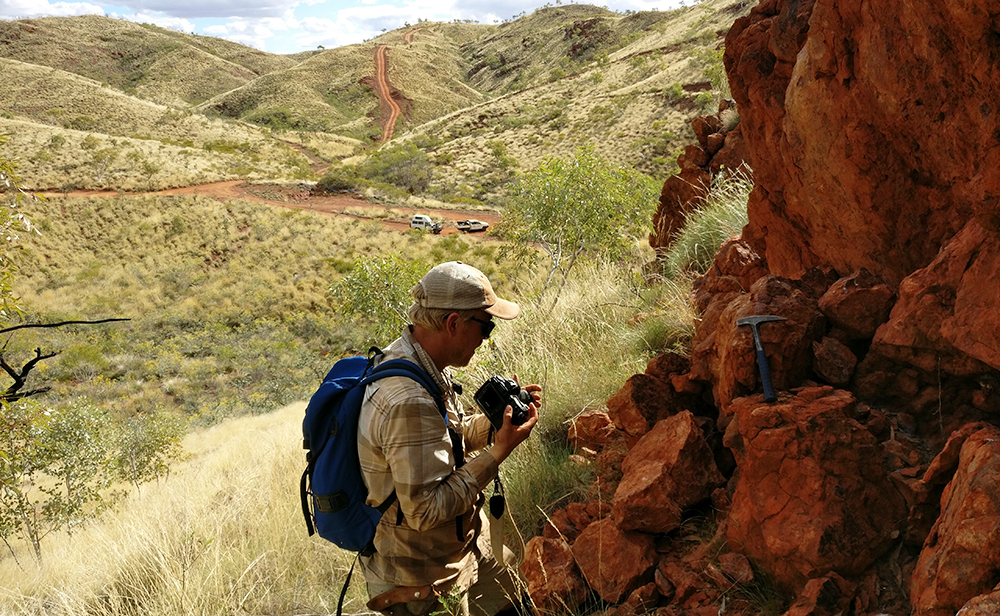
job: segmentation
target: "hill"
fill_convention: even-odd
[[[362,44],[290,55],[269,54],[226,41],[95,16],[0,22],[0,55],[7,90],[0,94],[0,130],[18,132],[9,144],[29,188],[48,189],[71,184],[82,188],[168,186],[244,177],[280,181],[314,179],[303,150],[315,166],[369,152],[379,144],[387,113],[375,90],[375,50],[386,48],[388,89],[401,114],[395,125],[396,142],[410,141],[430,155],[433,164],[430,196],[496,202],[503,199],[505,184],[517,170],[530,170],[547,156],[567,156],[582,144],[593,144],[605,158],[661,177],[673,172],[677,150],[691,141],[690,119],[726,95],[721,66],[721,37],[735,18],[750,10],[745,2],[711,0],[675,11],[620,14],[586,4],[548,7],[499,25],[424,22],[384,34]],[[75,146],[89,135],[136,150],[151,167],[177,170],[148,176],[138,164],[120,164],[112,178],[79,170],[93,153]],[[75,145],[60,151],[48,146],[53,138]],[[180,165],[185,156],[201,161]]]
[[[71,72],[141,98],[162,104],[182,106],[201,102],[218,94],[240,86],[261,75],[294,65],[299,61],[291,57],[270,54],[221,39],[183,34],[154,26],[99,16],[89,15],[69,18],[47,18],[0,22],[0,56]]]

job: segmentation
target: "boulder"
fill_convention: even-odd
[[[612,502],[612,516],[620,529],[656,533],[666,533],[680,526],[682,510],[711,496],[712,491],[725,483],[725,479],[717,469],[713,454],[691,412],[685,411],[657,423],[629,452],[622,464],[623,476]]]
[[[615,428],[607,413],[595,410],[586,412],[573,419],[568,432],[568,437],[573,450],[578,452],[585,447],[599,452],[614,436]]]
[[[653,219],[653,231],[650,235],[650,246],[660,254],[664,254],[673,243],[684,223],[688,213],[698,205],[706,196],[712,179],[710,174],[699,167],[689,166],[666,180],[661,191],[658,208]]]
[[[943,371],[958,377],[1000,371],[1000,313],[995,306],[1000,286],[1000,235],[986,230],[975,221],[971,221],[956,237],[947,244],[930,264],[908,276],[900,283],[898,300],[887,323],[878,328],[871,350],[900,363],[907,363],[927,372]]]
[[[790,608],[785,612],[784,616],[839,616],[846,613],[854,593],[854,585],[835,573],[826,576],[809,580]]]
[[[636,589],[652,581],[654,568],[657,561],[654,539],[648,534],[620,530],[609,517],[590,525],[572,544],[572,551],[577,564],[591,587],[604,600],[610,603],[617,603]]]
[[[590,591],[575,562],[571,549],[564,541],[537,537],[532,537],[525,546],[525,557],[520,569],[527,584],[527,591],[535,607],[543,613],[574,613],[579,606],[589,595]]]
[[[955,616],[995,616],[1000,613],[1000,586],[991,593],[979,596],[970,600]]]
[[[834,326],[840,328],[850,339],[871,339],[879,326],[887,321],[895,299],[894,292],[878,278],[862,268],[850,276],[841,279],[831,286],[819,300],[819,308]]]
[[[774,404],[761,404],[757,398],[745,398],[732,403],[733,420],[727,428],[725,442],[733,451],[739,467],[739,480],[732,498],[727,533],[729,544],[768,572],[779,586],[790,592],[800,592],[810,579],[828,576],[831,571],[845,577],[858,576],[888,549],[906,515],[906,505],[881,464],[880,446],[870,432],[853,418],[856,402],[849,392],[828,387],[815,387],[795,390]]]
[[[757,315],[774,315],[785,317],[785,321],[767,323],[759,326],[761,341],[769,362],[772,382],[777,391],[797,386],[812,373],[812,343],[824,335],[826,321],[809,290],[797,282],[773,276],[766,276],[755,281],[747,294],[722,295],[731,300],[714,321],[706,317],[698,325],[692,344],[692,375],[713,382],[713,395],[720,412],[725,414],[731,401],[760,389],[753,335],[750,326],[736,326],[739,318]]]
[[[746,586],[752,583],[754,579],[754,575],[752,567],[749,561],[744,555],[732,552],[728,552],[719,556],[719,565],[722,572],[730,582],[743,586]]]
[[[822,380],[832,385],[845,386],[849,384],[857,363],[857,358],[847,346],[833,338],[825,337],[819,342],[813,342],[813,371]]]
[[[973,598],[990,592],[1000,581],[1000,463],[1000,429],[990,425],[967,437],[961,448],[958,467],[954,477],[945,489],[941,501],[941,514],[926,540],[911,581],[911,600],[917,616],[951,616]]]
[[[621,389],[607,401],[608,415],[616,428],[623,431],[635,440],[648,432],[651,424],[683,410],[684,402],[676,392],[671,383],[645,374],[637,374],[629,378]]]

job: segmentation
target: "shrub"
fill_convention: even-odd
[[[380,148],[370,155],[358,168],[358,175],[373,181],[388,183],[403,189],[412,194],[425,191],[430,184],[433,166],[428,156],[410,141]]]
[[[318,192],[335,193],[351,191],[355,189],[357,182],[357,177],[354,168],[342,165],[331,167],[328,171],[316,184],[316,189]]]

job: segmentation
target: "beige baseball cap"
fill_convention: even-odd
[[[410,292],[421,307],[436,309],[471,310],[481,309],[498,318],[509,320],[516,318],[520,312],[518,304],[497,297],[488,279],[480,270],[459,261],[453,261],[440,264],[431,269]]]

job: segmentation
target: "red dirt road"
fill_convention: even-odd
[[[375,80],[375,90],[380,102],[380,106],[382,110],[382,117],[380,121],[383,130],[381,139],[384,143],[393,138],[395,124],[401,112],[400,107],[392,97],[390,86],[387,79],[387,61],[386,57],[387,45],[379,45],[375,52],[376,73]],[[386,117],[386,107],[389,111]]]
[[[416,213],[429,214],[433,219],[446,221],[442,234],[459,233],[458,229],[447,223],[472,218],[494,225],[500,220],[496,213],[480,211],[468,211],[422,207],[380,205],[349,195],[311,195],[307,190],[283,188],[270,185],[245,185],[243,181],[235,180],[143,193],[125,193],[132,196],[154,196],[195,195],[214,198],[221,200],[236,199],[291,209],[306,210],[328,215],[377,220],[386,228],[398,230],[409,229],[409,218]],[[71,191],[65,196],[74,197],[118,197],[118,191],[92,191]],[[45,197],[62,197],[62,192],[41,192]],[[392,218],[384,218],[387,208],[396,215]],[[481,238],[487,236],[481,233],[470,234]]]

